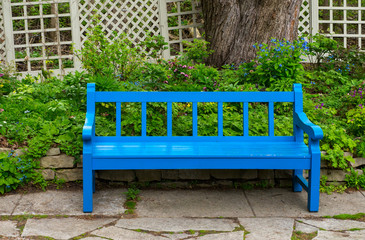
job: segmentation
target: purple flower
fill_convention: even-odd
[[[206,91],[208,89],[205,87],[203,87],[203,90]]]
[[[361,104],[358,105],[362,108],[363,108],[363,105]]]
[[[3,77],[5,75],[2,73],[0,73],[0,77]]]
[[[165,84],[168,84],[168,81],[164,81]]]

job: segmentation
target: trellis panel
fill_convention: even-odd
[[[92,16],[96,14],[99,18],[104,31],[107,37],[111,40],[114,30],[118,33],[125,32],[130,39],[137,43],[145,40],[146,36],[148,32],[155,35],[160,35],[159,16],[159,0],[112,0],[108,1],[100,0],[81,0],[79,4],[81,44],[85,42],[88,31],[88,28],[92,26]]]
[[[0,4],[0,61],[5,61],[6,59],[6,48],[5,37],[4,24],[3,5],[1,1]]]

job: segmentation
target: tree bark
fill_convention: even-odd
[[[245,62],[252,60],[255,56],[255,50],[252,46],[257,43],[269,43],[271,38],[293,40],[297,38],[300,9],[303,0],[202,0],[202,6],[205,24],[206,40],[211,43],[210,48],[215,51],[208,60],[208,64],[219,67],[226,64]]]

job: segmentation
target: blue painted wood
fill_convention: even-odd
[[[293,176],[292,180],[293,184],[293,191],[296,192],[301,192],[302,190],[302,184],[305,182],[301,183],[301,179],[303,178],[304,180],[303,175],[303,169],[294,169],[293,172]],[[306,189],[308,189],[307,187]]]
[[[198,103],[196,102],[192,102],[192,128],[193,136],[196,137],[198,136]]]
[[[247,137],[241,136],[221,136],[223,137],[215,136],[196,136],[198,137],[190,136],[173,136],[169,137],[165,136],[149,136],[145,137],[133,136],[125,136],[121,137],[109,136],[97,136],[93,138],[93,142],[152,142],[167,141],[180,142],[184,142],[188,141],[197,142],[203,142],[207,141],[214,142],[269,142],[289,142],[294,141],[294,136],[277,136],[273,137],[267,136],[251,136]]]
[[[284,158],[296,159],[299,158],[311,158],[308,148],[304,143],[290,142],[205,142],[199,142],[199,145],[195,142],[174,142],[168,140],[164,142],[112,142],[94,143],[93,148],[93,158],[117,158],[121,159],[128,158],[138,158],[153,159],[168,158],[172,159],[179,158],[194,158],[198,159],[203,158],[220,158],[224,159],[235,158],[248,158],[252,159],[261,158],[271,158],[269,159]],[[222,162],[222,166],[224,166],[225,162]]]
[[[268,107],[268,122],[269,136],[274,136],[274,102],[269,102]]]
[[[123,170],[132,170],[155,169],[292,169],[297,168],[310,169],[310,159],[274,159],[266,158],[258,159],[240,158],[229,158],[231,159],[213,158],[209,158],[202,158],[198,159],[186,158],[177,158],[172,159],[168,158],[162,159],[150,159],[136,158],[116,159],[106,158],[94,159],[93,164],[93,169],[104,170],[112,170],[116,169]],[[278,167],[279,165],[284,167]]]
[[[301,187],[301,188],[305,188],[303,189],[308,192],[308,181],[306,179],[305,180],[303,176],[298,174],[297,176],[296,174],[294,178],[295,180]],[[293,190],[296,192],[300,192],[301,191],[297,191]]]
[[[142,128],[141,133],[142,131],[141,135],[142,137],[146,137],[147,131],[147,111],[146,102],[142,102],[141,109],[141,122]]]
[[[92,194],[94,190],[94,170],[129,169],[290,169],[294,170],[293,177],[294,191],[301,191],[303,187],[308,193],[308,211],[318,211],[319,199],[320,155],[319,140],[323,138],[323,132],[319,127],[310,122],[303,112],[303,98],[300,84],[294,84],[292,92],[151,92],[95,92],[95,84],[88,84],[87,91],[87,110],[85,124],[83,128],[84,180],[84,212],[92,212]],[[117,106],[116,123],[117,135],[112,137],[95,136],[95,102],[116,102]],[[130,137],[120,136],[120,102],[141,102],[141,110],[142,132],[141,136]],[[192,102],[192,108],[193,136],[172,136],[172,102]],[[198,102],[218,102],[218,136],[203,137],[198,135]],[[147,113],[146,106],[147,102],[167,102],[167,136],[147,136]],[[223,102],[243,102],[243,136],[223,136]],[[269,107],[269,136],[249,136],[249,102],[267,102]],[[293,124],[294,132],[293,136],[274,136],[274,102],[293,102]],[[305,131],[309,137],[309,146],[304,144],[302,136]],[[305,180],[302,175],[303,169],[309,170],[309,182]],[[258,122],[250,124],[263,124]]]
[[[95,96],[95,102],[114,102],[118,101],[123,102],[189,102],[267,102],[271,101],[280,102],[294,102],[294,92],[98,92]]]
[[[171,102],[167,102],[167,136],[170,137],[172,136],[172,104]]]
[[[218,102],[218,136],[223,136],[223,102]]]
[[[243,107],[243,131],[244,137],[248,137],[249,135],[249,104],[248,102],[244,102]]]
[[[121,136],[121,102],[116,102],[116,137]]]

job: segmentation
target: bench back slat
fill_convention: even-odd
[[[247,137],[249,136],[249,104],[248,102],[244,102],[243,105],[243,128],[244,136]]]
[[[197,120],[198,116],[198,103],[196,102],[192,102],[192,127],[193,137],[197,137],[198,135],[198,118]]]
[[[172,136],[172,102],[167,102],[167,136]]]
[[[223,102],[218,102],[218,136],[223,136]]]
[[[146,102],[142,102],[141,107],[141,126],[142,124],[141,135],[142,137],[146,137],[147,135],[147,105],[146,107],[147,103]]]
[[[294,84],[292,92],[95,92],[95,84],[88,84],[87,107],[87,112],[95,113],[95,102],[116,102],[116,138],[126,138],[125,136],[121,137],[121,103],[126,102],[137,102],[141,103],[141,137],[147,137],[147,102],[166,102],[167,106],[167,137],[174,137],[172,133],[173,119],[172,102],[192,102],[192,135],[190,138],[202,139],[198,135],[198,102],[216,102],[218,106],[218,134],[217,139],[221,139],[224,135],[223,130],[223,102],[239,102],[243,103],[243,134],[240,138],[250,137],[249,134],[249,102],[264,102],[268,103],[268,136],[264,137],[271,139],[278,139],[274,132],[274,102],[293,102],[293,111],[298,112],[303,111],[303,100],[301,84]],[[299,131],[294,127],[294,139],[297,141],[303,138],[303,133]]]
[[[116,136],[121,136],[121,102],[116,102]]]
[[[268,103],[268,124],[269,132],[269,136],[274,136],[274,101],[273,103],[272,101]]]
[[[95,102],[114,102],[118,101],[123,102],[267,102],[275,100],[275,102],[294,102],[294,92],[226,92],[95,92]]]

